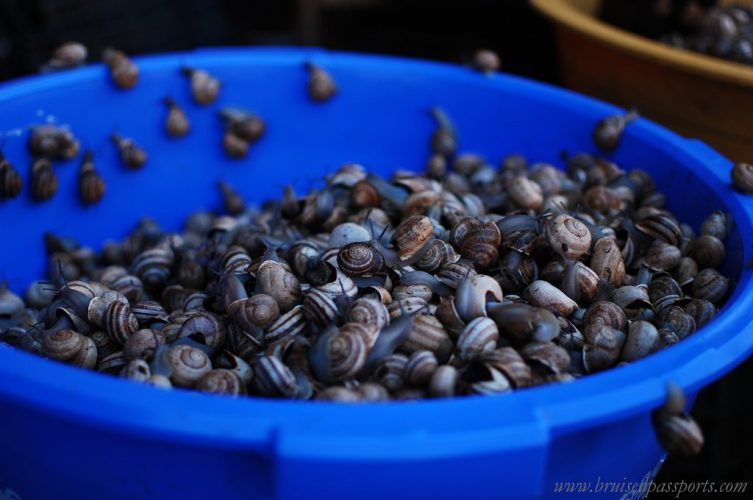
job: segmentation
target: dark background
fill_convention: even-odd
[[[104,46],[113,46],[132,54],[185,50],[203,46],[234,45],[318,45],[333,49],[394,54],[464,63],[479,46],[493,49],[502,56],[503,70],[558,84],[556,49],[549,24],[534,13],[525,0],[271,0],[267,1],[191,0],[0,0],[0,81],[35,72],[47,61],[54,47],[68,40],[80,41],[90,48],[89,60],[97,60]],[[753,379],[753,362],[750,361],[702,392],[692,412],[705,432],[707,443],[702,453],[694,458],[670,457],[656,480],[745,481],[753,480],[753,406],[751,402],[750,384]]]

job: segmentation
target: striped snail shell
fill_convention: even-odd
[[[504,373],[490,365],[482,362],[477,358],[464,367],[461,373],[461,380],[469,392],[475,394],[490,395],[509,391],[513,388]]]
[[[590,305],[586,311],[583,321],[586,331],[593,326],[597,326],[601,324],[609,326],[618,330],[622,330],[626,323],[626,317],[624,311],[615,303],[607,301],[599,301]]]
[[[571,360],[567,351],[563,348],[551,342],[531,342],[522,348],[520,351],[521,356],[527,361],[543,367],[554,374],[566,372],[570,364]]]
[[[207,303],[210,299],[210,296],[205,292],[201,291],[197,291],[188,295],[185,299],[183,305],[183,310],[187,312],[199,311],[207,309]]]
[[[113,342],[110,339],[106,332],[102,330],[98,330],[91,333],[89,337],[93,340],[97,348],[98,360],[117,351],[118,351],[119,347]]]
[[[449,234],[449,243],[454,247],[459,247],[464,239],[475,229],[482,223],[479,220],[473,217],[463,217],[453,226]]]
[[[374,326],[379,332],[389,324],[390,318],[387,307],[382,303],[374,299],[362,297],[354,301],[351,305],[347,313],[347,321],[353,323],[362,323]]]
[[[405,201],[402,208],[402,216],[425,215],[432,209],[437,206],[440,199],[440,194],[432,190],[423,190],[423,191],[412,193]]]
[[[230,370],[224,369],[212,369],[203,375],[196,383],[197,390],[214,394],[233,396],[241,395],[246,393],[245,385],[236,373]]]
[[[345,380],[355,377],[365,365],[368,348],[363,336],[351,330],[341,331],[332,326],[317,337],[312,346],[309,356],[311,369],[318,380],[328,384]]]
[[[171,249],[165,246],[160,246],[147,250],[137,255],[131,265],[132,272],[139,278],[146,287],[151,288],[160,288],[164,286],[171,273],[171,269],[174,262],[174,254]]]
[[[158,330],[142,329],[136,332],[128,338],[123,347],[123,356],[127,361],[131,361],[135,359],[143,359],[147,361],[151,360],[158,345],[167,343],[164,333]]]
[[[393,237],[397,249],[397,253],[399,261],[405,263],[419,259],[423,255],[423,251],[427,249],[434,237],[434,226],[432,222],[428,217],[421,215],[415,215],[403,219],[396,229]]]
[[[186,345],[177,345],[168,349],[166,355],[166,360],[171,369],[170,379],[174,385],[184,387],[193,387],[199,379],[212,369],[211,363],[207,355],[199,349]]]
[[[180,329],[179,338],[188,337],[199,342],[207,345],[210,349],[215,350],[220,349],[224,344],[226,336],[226,327],[223,320],[215,314],[207,311],[201,311],[190,316],[183,324]]]
[[[5,160],[0,153],[0,200],[16,198],[20,194],[23,185],[23,181],[19,172],[6,160]]]
[[[300,283],[296,277],[288,271],[279,263],[268,259],[261,264],[256,274],[258,291],[271,296],[277,301],[281,312],[287,312],[300,302],[301,296],[301,288]]]
[[[269,326],[264,335],[264,339],[267,344],[273,344],[282,340],[288,337],[293,337],[304,332],[307,326],[306,322],[306,318],[304,314],[304,306],[299,305],[282,315],[273,323]]]
[[[375,367],[374,374],[374,379],[376,380],[389,391],[394,392],[402,388],[404,383],[404,372],[409,358],[402,354],[391,354],[378,361]]]
[[[433,397],[451,397],[455,395],[458,379],[457,369],[449,365],[441,365],[433,373],[429,383],[429,394]]]
[[[130,308],[136,317],[140,325],[144,327],[148,326],[154,322],[168,322],[168,316],[162,304],[154,300],[147,300],[135,304]]]
[[[459,284],[465,279],[477,274],[477,273],[473,267],[460,262],[454,262],[443,266],[435,275],[438,280],[451,288],[458,288]]]
[[[149,364],[142,359],[134,359],[127,364],[121,371],[120,376],[136,382],[146,382],[151,376],[151,370]]]
[[[362,337],[368,349],[371,349],[374,345],[381,330],[376,328],[376,326],[372,324],[360,323],[355,322],[353,323],[346,323],[340,327],[340,333],[344,335],[356,334]]]
[[[125,89],[131,88],[137,83],[139,75],[139,68],[124,52],[110,48],[103,51],[103,61],[108,67],[113,82],[119,87]]]
[[[672,215],[665,211],[657,209],[652,209],[647,211],[635,214],[640,216],[636,224],[636,228],[653,239],[658,239],[677,247],[681,246],[682,240],[682,232],[678,222]]]
[[[499,246],[501,242],[501,234],[497,225],[491,221],[487,223],[480,223],[475,227],[471,228],[468,232],[460,241],[458,246],[459,252],[462,257],[471,261],[477,269],[487,269],[498,260],[499,252]]]
[[[680,262],[682,254],[679,248],[658,240],[648,248],[643,258],[643,264],[655,271],[668,271],[674,269]]]
[[[45,332],[42,341],[42,350],[43,354],[57,360],[64,361],[77,366],[90,369],[94,367],[97,361],[97,350],[96,345],[92,339],[84,336],[72,330],[66,329]]]
[[[426,251],[420,259],[414,264],[417,269],[432,273],[440,269],[444,265],[456,262],[460,257],[449,243],[439,239],[435,239],[428,247]]]
[[[479,357],[480,361],[500,371],[507,377],[514,387],[519,388],[526,387],[532,384],[533,378],[532,371],[530,367],[516,350],[510,347],[501,347],[499,348],[481,353]]]
[[[122,346],[127,340],[132,335],[137,331],[139,326],[137,318],[132,312],[129,305],[120,301],[115,300],[108,305],[105,314],[105,328],[110,339],[117,344]]]
[[[719,211],[715,211],[706,218],[701,225],[700,232],[703,235],[708,235],[713,236],[722,241],[726,239],[729,216],[725,212]]]
[[[673,276],[680,286],[683,287],[692,283],[699,271],[697,263],[690,257],[682,257],[677,266],[672,272]]]
[[[319,102],[327,101],[338,93],[338,88],[332,76],[324,69],[310,62],[306,62],[306,67],[309,72],[307,83],[307,93],[312,100]]]
[[[702,449],[704,442],[703,434],[699,426],[692,418],[685,414],[673,415],[660,410],[654,412],[652,416],[652,420],[657,437],[663,449],[669,453],[690,456],[697,455]]]
[[[245,248],[237,245],[231,245],[225,252],[220,260],[220,268],[226,273],[232,273],[244,269],[252,263],[252,260]]]
[[[237,300],[227,306],[228,313],[235,323],[244,330],[252,330],[257,327],[260,328],[265,328],[278,319],[280,315],[280,310],[277,301],[270,295],[259,293],[248,298]]]
[[[119,302],[124,305],[128,306],[129,303],[126,297],[120,293],[112,290],[108,290],[103,293],[92,298],[87,307],[87,317],[89,322],[99,327],[105,327],[107,311],[111,303],[115,302]]]
[[[498,327],[494,321],[486,317],[479,317],[470,321],[464,328],[458,339],[455,347],[457,356],[460,360],[465,362],[469,361],[483,353],[495,349],[499,336]]]
[[[128,363],[125,359],[122,351],[116,351],[112,353],[101,357],[97,360],[96,369],[98,371],[115,375],[119,374]]]
[[[432,352],[425,350],[416,350],[410,356],[404,368],[404,376],[406,381],[411,385],[421,387],[429,383],[434,372],[438,366],[438,362],[435,356]]]
[[[321,291],[329,295],[333,300],[343,295],[350,298],[355,298],[358,293],[358,288],[353,280],[345,274],[339,271],[337,271],[335,279],[322,285],[317,287]]]
[[[381,253],[375,249],[368,242],[354,242],[341,247],[337,256],[337,262],[341,270],[349,275],[360,276],[372,276],[381,272],[384,267],[384,259]]]
[[[453,343],[443,325],[435,316],[420,314],[414,317],[413,325],[406,339],[402,344],[401,349],[409,353],[419,350],[427,350],[434,353],[439,362],[444,363],[449,359],[453,347]]]
[[[101,200],[104,195],[106,189],[106,185],[104,179],[91,162],[84,162],[79,169],[79,181],[78,186],[81,199],[84,203],[89,204],[95,203]]]
[[[336,323],[339,316],[339,310],[333,299],[327,293],[315,288],[310,290],[304,299],[303,304],[303,312],[306,318],[315,324],[318,328],[323,329],[331,324]]]
[[[206,71],[201,69],[187,68],[182,68],[181,71],[184,75],[189,76],[191,94],[193,98],[198,104],[205,105],[210,104],[216,100],[221,86],[221,82]]]
[[[593,373],[614,366],[618,360],[625,340],[625,336],[621,331],[616,329],[605,322],[600,322],[584,331],[585,344],[583,349],[582,358],[584,369],[589,373]]]
[[[422,297],[409,297],[401,300],[394,300],[387,305],[388,310],[391,322],[392,321],[404,314],[408,314],[422,312],[428,312],[428,304]]]

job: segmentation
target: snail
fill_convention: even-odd
[[[116,145],[122,164],[128,168],[133,169],[138,169],[143,166],[147,159],[147,154],[133,139],[127,138],[115,133],[111,134],[112,141]]]
[[[338,88],[332,76],[325,70],[319,66],[309,61],[303,64],[309,73],[307,84],[307,92],[310,98],[317,102],[322,102],[331,99],[334,95],[338,93]]]
[[[139,75],[139,67],[123,52],[112,48],[108,48],[103,51],[102,59],[108,67],[112,81],[118,87],[122,89],[128,89],[134,87],[138,81]]]
[[[106,188],[106,184],[102,176],[96,169],[92,160],[92,152],[86,152],[79,168],[79,193],[82,201],[86,204],[91,204],[99,202],[104,195]]]
[[[205,70],[201,69],[186,67],[180,67],[181,74],[188,77],[190,82],[190,88],[191,94],[195,102],[202,105],[207,105],[212,103],[217,99],[221,85],[220,81]]]
[[[44,158],[39,158],[32,163],[30,177],[31,190],[32,198],[36,201],[46,201],[53,197],[57,191],[58,187],[58,180],[50,161]]]
[[[249,112],[236,108],[226,107],[219,110],[219,116],[225,123],[227,132],[231,133],[236,137],[244,141],[251,143],[256,141],[263,135],[266,130],[266,124],[262,117],[254,113]]]
[[[734,165],[731,174],[732,184],[734,188],[743,193],[748,194],[753,194],[753,164],[743,162],[739,162]]]
[[[2,152],[0,152],[0,200],[16,198],[20,194],[23,184],[20,174],[10,162],[3,156]]]
[[[82,43],[71,41],[62,44],[54,50],[51,58],[46,64],[42,71],[48,69],[55,70],[68,69],[77,67],[85,64],[88,54],[88,50]]]
[[[172,97],[165,97],[162,101],[167,108],[168,112],[165,121],[165,130],[169,136],[175,138],[184,136],[189,132],[191,127],[190,122],[185,112]]]
[[[498,71],[501,65],[499,57],[495,52],[487,49],[480,49],[473,53],[473,62],[472,64],[474,68],[483,73],[488,74]]]
[[[616,149],[620,142],[625,128],[629,123],[638,117],[637,111],[630,111],[629,113],[613,115],[607,117],[600,120],[594,128],[592,136],[594,142],[601,150],[610,151]]]

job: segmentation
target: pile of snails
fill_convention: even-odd
[[[5,289],[0,294],[0,327],[5,343],[59,361],[161,387],[180,387],[221,394],[346,401],[379,401],[501,393],[554,382],[565,382],[635,361],[677,343],[710,321],[727,296],[730,281],[718,271],[724,262],[728,217],[723,211],[710,214],[697,233],[668,210],[650,175],[583,152],[568,157],[565,172],[547,163],[530,163],[520,155],[506,156],[498,167],[476,154],[458,153],[456,130],[443,110],[432,110],[438,125],[430,139],[432,153],[422,174],[399,170],[387,179],[356,164],[345,164],[326,178],[325,186],[301,195],[288,185],[281,198],[251,208],[231,185],[220,183],[226,214],[196,212],[188,217],[183,233],[164,232],[153,220],[143,220],[123,242],[106,242],[99,253],[68,238],[47,234],[45,241],[49,258],[48,279],[31,283],[24,300]],[[593,138],[604,149],[616,147],[628,118],[600,121]],[[229,130],[257,129],[252,117],[228,113],[225,119]],[[131,156],[125,139],[117,138],[126,158]]]

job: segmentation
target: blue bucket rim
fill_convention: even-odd
[[[753,309],[751,270],[744,265],[735,290],[713,322],[679,344],[634,363],[589,376],[570,383],[546,385],[494,396],[478,396],[410,402],[347,405],[327,402],[278,400],[253,397],[234,399],[181,390],[165,391],[50,361],[6,346],[0,346],[0,397],[69,420],[86,419],[87,425],[163,440],[191,438],[231,447],[266,449],[272,441],[283,442],[280,437],[284,431],[296,433],[297,443],[284,442],[296,453],[395,457],[395,444],[409,436],[434,445],[400,449],[400,456],[476,453],[488,449],[527,447],[540,443],[552,432],[595,425],[653,409],[664,399],[667,381],[672,380],[691,394],[728,371],[753,352],[753,319],[745,313]],[[157,67],[188,65],[212,67],[231,66],[260,62],[289,65],[312,59],[320,63],[355,67],[374,64],[457,80],[477,80],[481,76],[457,65],[398,57],[282,47],[278,48],[212,48],[135,58],[144,72]],[[742,234],[744,263],[753,258],[753,199],[735,192],[729,185],[730,162],[700,141],[684,138],[642,117],[631,124],[626,133],[647,142],[704,176],[726,205]],[[512,92],[535,93],[538,100],[554,104],[564,97],[596,118],[621,110],[616,107],[570,91],[520,77],[500,73],[486,79],[487,84]],[[104,66],[98,64],[56,74],[26,77],[0,85],[0,102],[105,76]],[[312,445],[327,443],[326,449]]]

